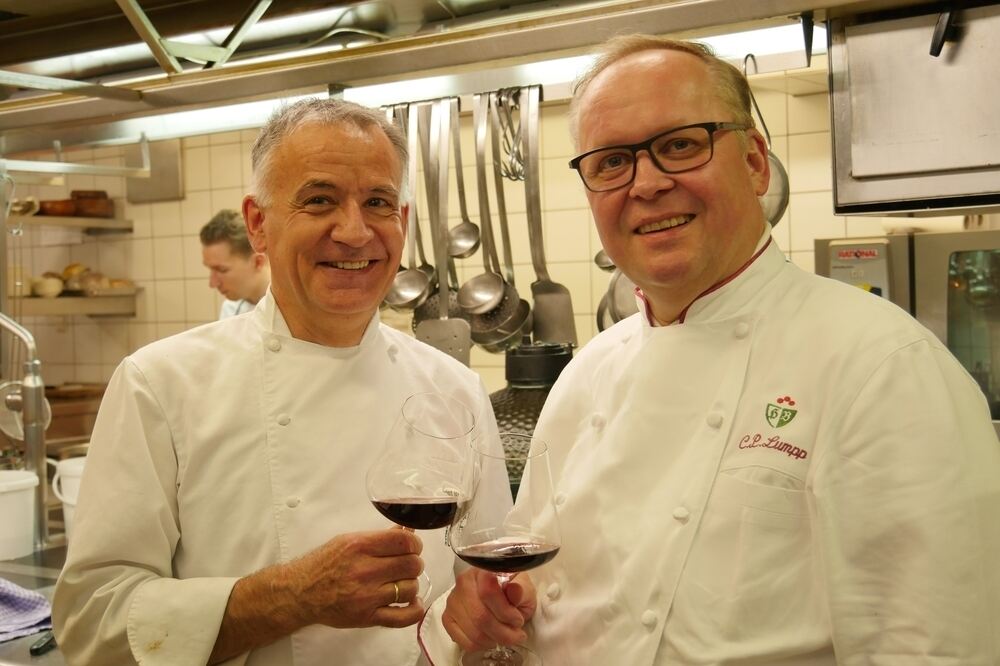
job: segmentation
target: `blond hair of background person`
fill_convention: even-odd
[[[398,630],[423,616],[415,579],[423,569],[439,593],[453,582],[456,559],[439,531],[416,534],[392,526],[368,501],[364,473],[379,456],[404,400],[418,391],[444,393],[467,404],[477,417],[478,435],[500,447],[488,396],[477,375],[450,357],[380,323],[377,310],[399,266],[405,230],[400,208],[406,152],[403,135],[379,112],[335,99],[310,99],[281,110],[264,126],[252,151],[253,186],[242,207],[253,249],[268,256],[273,274],[270,289],[252,313],[214,322],[151,344],[125,359],[110,380],[94,429],[80,491],[74,536],[54,596],[52,621],[68,665],[165,666],[226,663],[254,666],[407,666],[420,659],[414,632]]]
[[[776,666],[996,666],[1000,659],[1000,449],[983,393],[941,341],[891,302],[799,269],[777,248],[758,201],[770,181],[766,143],[750,120],[749,90],[743,75],[700,45],[645,36],[615,38],[575,90],[570,120],[580,155],[570,162],[581,176],[603,247],[617,266],[640,287],[641,311],[600,334],[578,353],[550,392],[534,433],[549,446],[562,538],[559,556],[529,574],[539,592],[529,642],[549,666],[577,664]],[[430,638],[441,624],[463,648],[489,647],[516,610],[485,571],[464,573],[448,598],[435,605],[423,623]],[[433,663],[447,664],[457,649],[427,639],[440,648]]]
[[[267,255],[253,251],[248,236],[241,212],[224,208],[202,227],[199,234],[202,247],[203,265],[210,270],[209,286],[219,291],[226,298],[220,309],[219,320],[251,310],[266,292],[270,281],[270,271]]]

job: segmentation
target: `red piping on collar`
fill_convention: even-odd
[[[736,278],[750,266],[768,247],[773,239],[769,237],[766,243],[741,266],[735,272],[698,295],[695,299],[684,308],[676,319],[676,323],[684,323],[689,308],[699,299],[721,288]],[[635,293],[644,303],[647,322],[652,323],[657,321],[653,315],[651,309],[651,305],[640,288],[636,286]]]

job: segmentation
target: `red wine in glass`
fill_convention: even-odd
[[[474,567],[500,574],[514,574],[543,565],[555,557],[559,551],[559,545],[538,542],[489,542],[454,549],[457,556]]]
[[[375,508],[387,518],[396,524],[413,529],[430,530],[442,528],[451,525],[459,503],[455,497],[442,497],[440,498],[407,498],[380,500],[371,500]]]

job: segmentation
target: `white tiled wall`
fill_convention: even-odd
[[[208,285],[208,274],[201,264],[198,230],[221,207],[237,208],[250,181],[249,148],[256,134],[251,130],[188,138],[183,141],[185,198],[181,201],[131,205],[125,203],[123,178],[70,177],[65,187],[22,187],[17,194],[49,199],[66,198],[71,189],[104,189],[117,199],[121,215],[134,221],[134,233],[117,236],[81,237],[79,243],[50,246],[41,230],[29,230],[23,238],[22,263],[26,272],[34,276],[78,260],[113,277],[129,277],[143,287],[136,318],[86,317],[35,318],[26,322],[38,338],[47,383],[106,380],[123,356],[149,342],[215,319],[221,299]],[[813,239],[883,233],[880,218],[843,217],[832,214],[832,197],[829,117],[826,94],[796,96],[761,90],[756,95],[773,138],[773,150],[789,170],[791,195],[788,210],[773,232],[778,243],[796,264],[813,271]],[[569,136],[565,104],[551,104],[542,108],[540,165],[546,254],[552,279],[567,286],[572,294],[579,340],[584,344],[596,334],[595,311],[610,275],[597,269],[591,260],[600,247],[581,184],[566,163],[574,152]],[[528,247],[523,187],[511,182],[505,188],[517,289],[529,297],[533,274]],[[462,152],[470,218],[479,223],[471,117],[462,116]],[[473,367],[481,373],[490,391],[504,386],[504,357],[473,349]],[[123,162],[118,147],[66,152],[68,161],[115,165]],[[483,271],[480,253],[457,263],[460,282]],[[449,227],[461,221],[454,177],[449,208]],[[385,311],[383,319],[408,331],[410,317]],[[431,255],[426,211],[422,195],[418,207],[425,225],[426,252]],[[491,207],[496,215],[495,196],[491,194]]]

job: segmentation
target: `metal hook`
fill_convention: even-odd
[[[761,112],[752,90],[748,82],[748,89],[753,107],[760,121],[765,136],[769,150],[772,144],[770,134],[763,116]],[[749,53],[744,57],[743,64],[743,72],[744,78],[747,78],[747,65],[748,61],[752,61],[754,66],[754,74],[758,73],[758,66],[754,54]]]
[[[0,170],[0,180],[5,186],[6,192],[0,195],[0,208],[3,212],[2,218],[5,222],[8,216],[9,216],[13,201],[13,197],[15,192],[15,180],[5,171]]]

